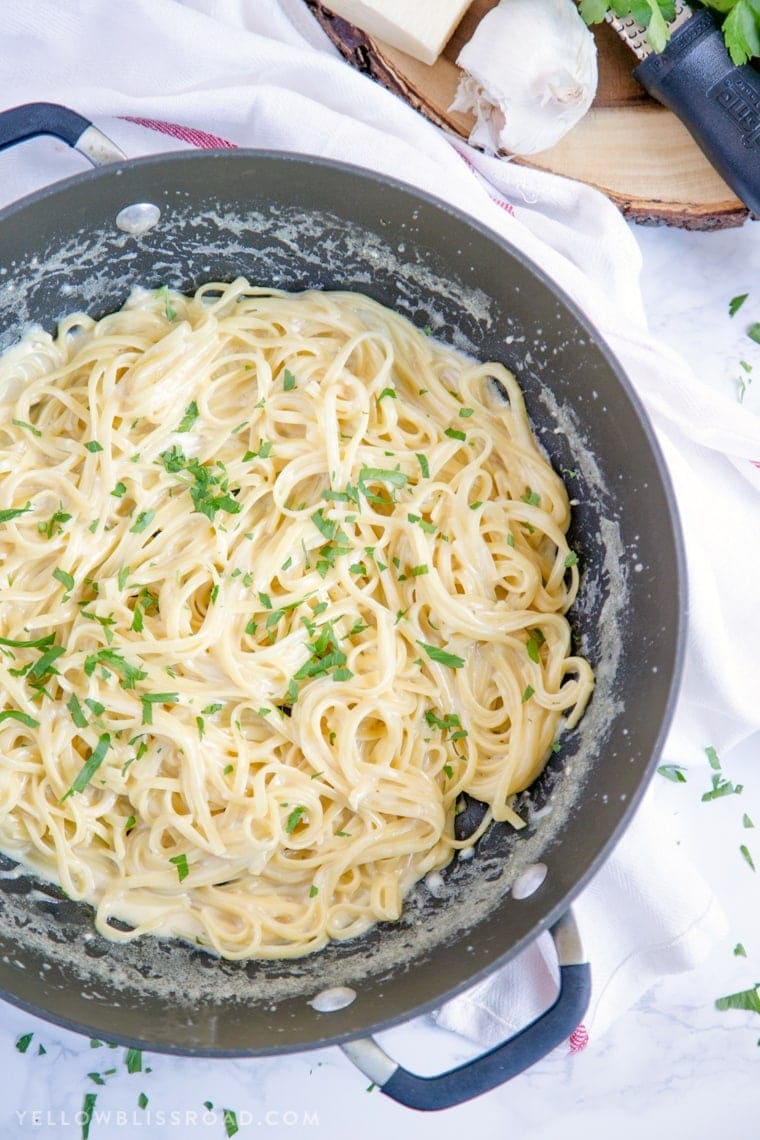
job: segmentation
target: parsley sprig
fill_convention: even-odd
[[[631,16],[646,27],[649,43],[654,51],[662,52],[671,37],[668,22],[675,18],[675,0],[594,0],[580,0],[580,12],[587,24],[602,23],[609,12],[621,17]],[[705,0],[705,5],[725,17],[722,23],[723,38],[733,61],[736,65],[741,65],[760,55],[760,6],[756,0]]]

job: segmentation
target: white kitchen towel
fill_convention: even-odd
[[[690,625],[683,690],[664,759],[699,766],[705,743],[726,749],[760,728],[754,647],[760,642],[756,568],[760,563],[760,423],[751,413],[703,384],[674,352],[647,336],[638,281],[640,258],[635,239],[615,208],[598,192],[567,180],[478,154],[448,138],[397,99],[341,62],[300,0],[133,0],[128,4],[89,0],[63,6],[56,0],[17,0],[4,8],[0,41],[0,107],[40,100],[60,101],[89,116],[131,155],[212,143],[299,151],[347,161],[400,178],[464,209],[527,253],[570,294],[600,330],[624,365],[654,424],[673,479],[684,525],[691,592]],[[663,974],[691,968],[725,931],[720,907],[699,875],[680,855],[651,791],[626,836],[577,903],[595,964],[591,1017],[595,1035]],[[503,1028],[518,1028],[545,1004],[551,989],[551,956],[541,941],[476,992],[454,1000],[439,1015],[441,1023],[486,1043],[501,1037]],[[84,167],[84,161],[47,138],[0,153],[0,198],[4,203]]]

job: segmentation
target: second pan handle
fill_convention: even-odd
[[[578,931],[572,913],[568,909],[551,929],[557,952],[560,971],[560,991],[553,1005],[514,1037],[455,1069],[437,1076],[423,1077],[407,1070],[387,1054],[372,1037],[345,1042],[341,1047],[354,1064],[388,1096],[405,1106],[424,1111],[435,1111],[455,1106],[497,1087],[527,1069],[568,1038],[580,1023],[589,1003],[591,982],[589,966],[585,959]]]
[[[0,150],[40,135],[51,135],[57,137],[79,152],[96,167],[127,159],[123,151],[86,118],[61,105],[41,102],[26,104],[0,112]]]

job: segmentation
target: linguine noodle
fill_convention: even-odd
[[[165,289],[135,292],[123,309],[96,322],[80,313],[63,320],[55,337],[36,332],[0,359],[0,847],[95,907],[97,929],[112,940],[149,932],[185,938],[228,958],[296,957],[399,917],[408,889],[475,841],[492,819],[522,826],[512,801],[541,772],[561,728],[575,725],[593,689],[591,668],[573,652],[566,613],[578,589],[577,561],[566,540],[570,512],[565,488],[536,444],[514,376],[500,364],[473,362],[363,295],[312,291],[295,296],[239,281],[205,285],[191,298]],[[489,805],[479,832],[458,840],[453,822],[463,791]]]

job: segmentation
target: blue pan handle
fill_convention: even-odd
[[[373,1038],[364,1038],[345,1043],[341,1047],[354,1064],[387,1095],[405,1106],[424,1111],[440,1110],[461,1104],[502,1084],[527,1069],[568,1038],[581,1021],[588,1007],[591,984],[590,968],[585,959],[573,913],[569,909],[551,928],[560,966],[560,991],[554,1004],[517,1035],[486,1053],[446,1073],[431,1077],[419,1076],[405,1069],[385,1053]]]
[[[0,112],[0,150],[40,135],[51,135],[57,137],[79,152],[95,166],[105,165],[126,159],[124,152],[86,118],[61,105],[41,102],[26,104]]]

